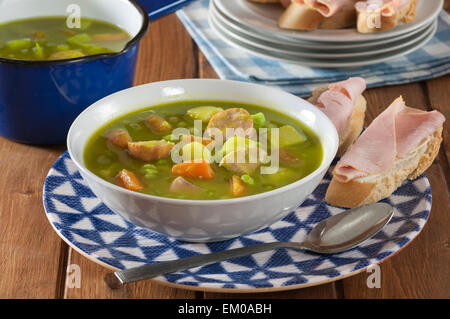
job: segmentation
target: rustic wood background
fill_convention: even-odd
[[[438,157],[427,172],[433,195],[433,207],[428,223],[418,238],[396,255],[381,264],[382,278],[381,289],[370,289],[365,285],[369,274],[364,272],[349,278],[320,286],[283,292],[246,294],[233,294],[198,292],[164,286],[150,280],[129,285],[121,289],[113,291],[106,287],[102,279],[108,270],[82,256],[71,248],[54,232],[45,215],[42,202],[42,187],[48,171],[60,155],[65,151],[65,147],[42,147],[19,144],[0,138],[0,270],[0,298],[225,298],[444,298],[450,298],[450,203],[449,196],[450,170],[450,134],[448,120],[444,128],[444,140]],[[135,81],[136,85],[163,80],[189,78],[218,78],[215,73],[175,15],[171,14],[153,23],[142,42]],[[427,110],[437,109],[450,119],[450,75],[418,83],[373,89],[368,90],[365,94],[369,106],[366,118],[366,125],[398,96],[402,94],[409,106]],[[81,267],[81,288],[68,288],[65,283],[67,265],[76,264]],[[450,1],[446,0],[446,8],[450,8]]]

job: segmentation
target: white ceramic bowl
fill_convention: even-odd
[[[320,182],[335,156],[338,146],[338,136],[334,125],[319,109],[302,99],[278,89],[254,84],[231,81],[202,79],[188,79],[153,83],[131,88],[111,95],[99,101],[88,108],[74,121],[69,132],[67,144],[70,155],[85,180],[93,191],[110,209],[136,225],[182,240],[196,242],[218,241],[235,237],[261,229],[281,219],[296,208],[310,195]],[[83,155],[86,143],[98,128],[118,117],[143,108],[164,103],[184,100],[217,100],[239,102],[261,105],[300,120],[314,131],[320,139],[324,153],[320,167],[306,177],[292,184],[264,193],[235,199],[215,200],[185,200],[157,197],[130,191],[105,181],[88,170],[84,163]]]

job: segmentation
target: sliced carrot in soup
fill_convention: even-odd
[[[177,164],[172,167],[172,173],[175,175],[191,178],[206,179],[212,179],[215,174],[209,163],[203,160],[201,161],[191,161]]]

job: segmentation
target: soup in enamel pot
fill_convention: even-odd
[[[67,27],[67,17],[40,17],[34,18],[11,21],[0,25],[0,58],[33,61],[70,59],[99,54],[120,52],[132,38],[126,31],[112,24],[97,20],[86,18],[80,19],[80,23],[72,28]]]
[[[89,140],[84,150],[84,161],[87,168],[102,179],[133,191],[158,196],[181,199],[210,200],[227,199],[258,194],[273,190],[295,182],[309,175],[319,167],[323,159],[323,150],[319,139],[312,130],[300,121],[278,112],[261,106],[224,101],[182,101],[153,107],[136,111],[116,119],[100,128]]]

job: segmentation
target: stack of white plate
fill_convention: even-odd
[[[277,60],[297,63],[310,66],[323,67],[351,67],[362,66],[379,63],[407,54],[419,48],[432,38],[436,31],[438,15],[443,5],[443,0],[419,0],[416,19],[412,22],[400,25],[392,30],[368,34],[359,33],[354,29],[300,31],[284,30],[279,28],[277,22],[284,9],[280,4],[261,4],[250,2],[246,0],[211,0],[209,18],[209,23],[222,39],[232,45],[236,46],[253,54]]]

